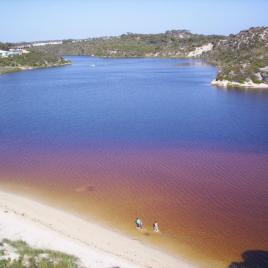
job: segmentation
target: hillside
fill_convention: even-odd
[[[9,45],[5,43],[1,43],[0,41],[0,50],[7,50],[9,47]]]
[[[64,58],[55,55],[51,53],[38,51],[34,51],[30,50],[29,53],[25,53],[21,55],[17,55],[8,57],[0,57],[0,74],[3,73],[15,72],[17,71],[38,68],[42,68],[65,65],[69,63],[68,61],[64,60]]]
[[[48,51],[58,55],[93,55],[103,57],[187,57],[190,52],[195,50],[195,48],[211,43],[216,43],[223,38],[222,36],[210,35],[203,35],[193,34],[186,30],[172,30],[164,33],[156,34],[139,34],[129,33],[116,37],[104,37],[81,40],[65,40],[61,45],[50,45],[33,48],[37,51]]]
[[[222,87],[246,87],[261,88],[268,87],[268,27],[257,27],[245,30],[235,35],[231,35],[227,37],[216,35],[205,35],[193,34],[186,30],[173,30],[158,34],[137,34],[129,33],[116,37],[105,37],[82,40],[65,40],[61,45],[50,45],[34,48],[35,51],[51,52],[58,55],[91,55],[103,57],[150,57],[201,58],[217,66],[219,71],[217,76],[213,83],[214,85]]]
[[[242,31],[236,35],[231,35],[227,38],[218,42],[211,51],[208,52],[204,57],[219,68],[218,74],[214,83],[215,85],[224,86],[261,87],[268,87],[268,27],[258,27],[256,28],[251,28],[248,30]]]
[[[218,67],[218,73],[216,79],[212,82],[215,86],[226,87],[237,87],[268,88],[268,27],[255,27],[227,37],[218,35],[204,35],[194,34],[186,30],[172,30],[157,34],[141,34],[129,33],[116,37],[106,37],[92,38],[81,40],[64,40],[58,44],[51,44],[33,47],[33,43],[13,44],[13,47],[30,46],[31,54],[16,58],[0,59],[0,66],[12,66],[13,70],[16,68],[22,68],[31,66],[36,67],[44,67],[48,66],[61,65],[66,63],[61,57],[65,55],[92,55],[100,57],[152,57],[185,58],[201,58]],[[6,47],[6,44],[0,44],[0,47]]]

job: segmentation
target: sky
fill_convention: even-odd
[[[75,39],[102,36],[119,35],[127,32],[140,33],[158,33],[173,29],[187,29],[194,33],[207,34],[219,34],[228,35],[255,26],[268,26],[268,0],[0,0],[0,41],[5,42],[11,42],[76,38]]]

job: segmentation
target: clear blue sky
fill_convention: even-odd
[[[0,0],[0,41],[23,41],[57,39],[72,38],[83,38],[108,35],[118,35],[126,32],[147,33],[152,33],[163,32],[170,29],[188,29],[195,33],[211,34],[215,33],[220,34],[225,34],[236,33],[243,29],[253,26],[268,26],[268,0],[131,0],[20,0]]]

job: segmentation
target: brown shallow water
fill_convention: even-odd
[[[37,151],[12,152],[1,154],[1,185],[3,189],[12,189],[46,201],[54,206],[65,208],[86,218],[99,221],[134,237],[161,247],[170,252],[182,256],[199,264],[204,267],[211,267],[212,263],[217,267],[227,267],[232,261],[240,259],[240,254],[249,249],[268,250],[268,155],[263,153],[229,152],[222,150],[186,150],[182,148],[165,149],[159,148],[150,149],[112,148],[114,149],[73,152],[66,152],[41,153]],[[142,233],[137,233],[134,226],[134,220],[138,216],[142,217],[146,230]],[[158,235],[152,233],[151,224],[155,219],[159,222],[162,233]]]

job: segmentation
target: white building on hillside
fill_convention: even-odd
[[[8,51],[2,50],[0,50],[0,57],[8,57]]]
[[[62,44],[64,42],[60,41],[46,41],[48,42],[44,41],[46,42],[36,42],[32,43],[32,46],[35,47],[39,46],[52,45]]]
[[[3,57],[8,57],[12,56],[21,55],[25,53],[29,53],[29,51],[21,49],[9,49],[8,51],[4,50],[0,50],[0,57],[5,58]]]

